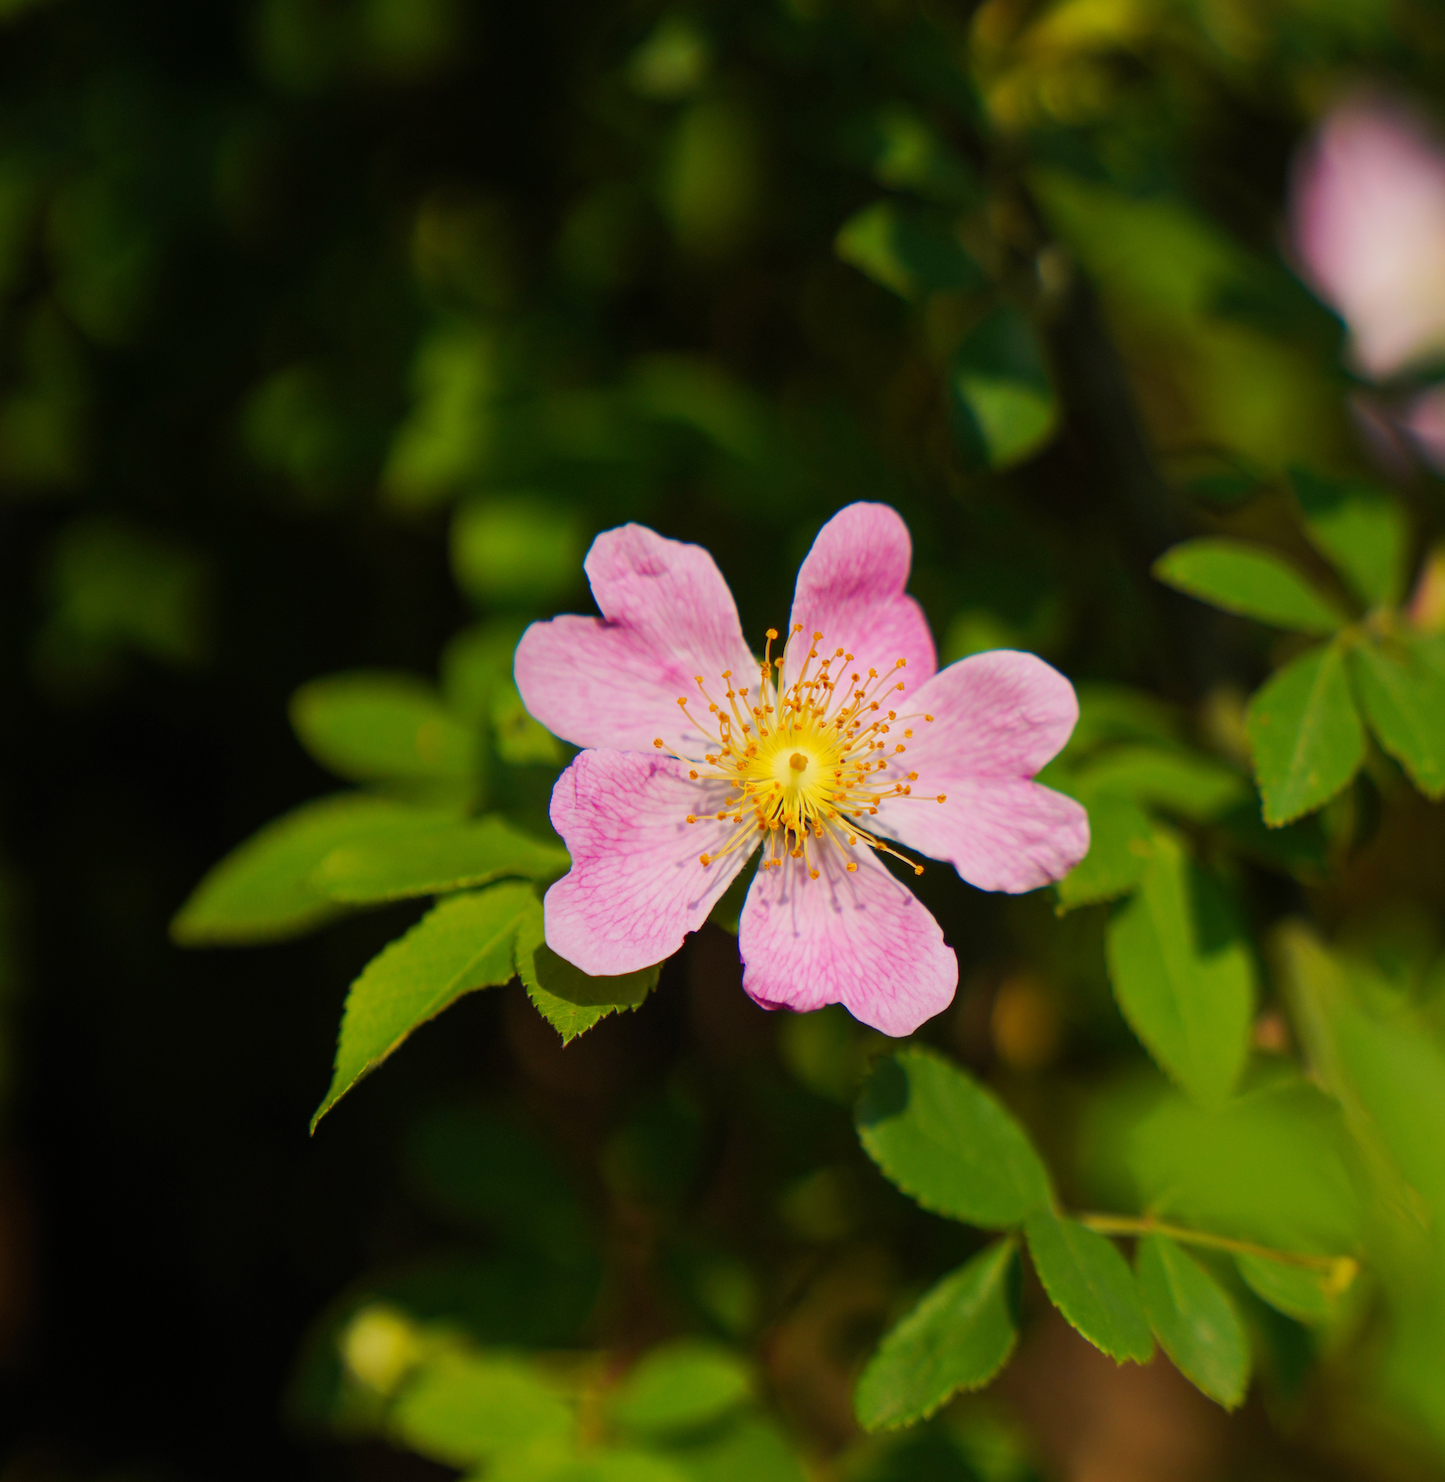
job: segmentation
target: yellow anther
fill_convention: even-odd
[[[790,768],[795,771],[801,773],[808,767],[808,757],[802,753],[794,752],[789,759]]]

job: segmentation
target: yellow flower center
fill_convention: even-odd
[[[753,700],[747,686],[735,687],[731,671],[724,672],[725,700],[712,700],[702,676],[696,677],[702,699],[708,706],[711,725],[701,723],[690,713],[687,696],[677,700],[686,715],[718,748],[705,755],[706,772],[690,767],[691,779],[726,782],[728,794],[714,815],[719,822],[730,818],[739,826],[718,854],[699,856],[704,866],[766,834],[769,851],[761,867],[781,869],[785,855],[805,860],[811,879],[819,878],[810,853],[830,838],[848,851],[862,845],[903,857],[858,821],[876,815],[882,799],[911,797],[918,774],[904,760],[915,721],[932,722],[931,715],[898,715],[905,658],[884,674],[853,669],[854,657],[841,648],[820,659],[821,633],[816,633],[793,683],[779,692],[785,659],[770,655],[777,632],[771,629]],[[857,861],[848,860],[846,870],[857,870]],[[802,630],[795,625],[790,645]],[[923,867],[907,860],[918,875]]]

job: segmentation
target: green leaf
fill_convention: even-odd
[[[559,766],[567,755],[561,743],[527,711],[512,678],[506,678],[497,684],[492,695],[488,716],[497,753],[501,760],[512,766]]]
[[[459,586],[482,605],[533,604],[564,597],[578,585],[585,546],[582,519],[575,509],[541,493],[526,491],[471,500],[459,505],[452,524],[450,546],[452,565]]]
[[[1408,636],[1382,639],[1371,633],[1350,650],[1351,666],[1355,690],[1368,723],[1385,750],[1400,762],[1416,787],[1433,801],[1445,796],[1445,671],[1431,662],[1432,652]]]
[[[1215,1280],[1171,1239],[1155,1234],[1140,1239],[1136,1253],[1136,1271],[1139,1291],[1156,1337],[1175,1367],[1200,1390],[1228,1410],[1234,1410],[1244,1399],[1250,1373],[1250,1352],[1247,1337],[1231,1301]]]
[[[1296,468],[1289,475],[1303,514],[1306,533],[1312,544],[1337,568],[1367,607],[1391,605],[1399,600],[1404,579],[1409,523],[1400,501],[1373,486],[1328,478]]]
[[[1044,354],[1030,322],[1018,309],[1000,307],[968,334],[956,352],[948,374],[949,408],[954,430],[966,458],[976,467],[1002,469],[1021,463],[1040,451],[1053,436],[1058,423],[1058,408]]]
[[[1075,773],[1077,785],[1093,794],[1114,793],[1193,821],[1212,821],[1252,792],[1242,774],[1218,760],[1187,751],[1144,745],[1124,745],[1111,748]]]
[[[1153,826],[1138,804],[1128,797],[1106,791],[1097,793],[1086,787],[1072,784],[1062,788],[1083,802],[1089,814],[1090,846],[1088,854],[1057,886],[1058,900],[1065,909],[1109,900],[1132,891],[1142,877],[1152,852]]]
[[[1365,755],[1365,734],[1351,694],[1340,645],[1331,644],[1308,651],[1281,669],[1251,698],[1245,719],[1266,824],[1276,828],[1319,808],[1351,781]]]
[[[1246,940],[1217,884],[1185,855],[1173,836],[1159,833],[1136,894],[1116,910],[1107,930],[1106,951],[1110,979],[1124,1017],[1160,1065],[1197,1099],[1206,1104],[1220,1104],[1233,1088],[1246,1059],[1254,998],[1254,967]]]
[[[545,944],[540,903],[534,903],[536,908],[519,924],[516,955],[518,971],[534,1006],[559,1033],[566,1045],[609,1015],[639,1007],[659,981],[661,964],[618,976],[589,976],[555,953]]]
[[[373,903],[473,888],[508,875],[543,881],[564,873],[570,863],[565,849],[530,838],[500,818],[492,817],[473,822],[443,821],[434,830],[398,840],[341,845],[326,856],[317,868],[314,880],[319,891],[331,900],[349,903]]]
[[[1029,1216],[1025,1226],[1029,1252],[1046,1293],[1068,1322],[1088,1341],[1117,1361],[1147,1362],[1154,1351],[1149,1325],[1133,1275],[1123,1257],[1108,1238],[1078,1223],[1042,1210]]]
[[[1237,1255],[1235,1264],[1243,1281],[1268,1305],[1305,1324],[1317,1324],[1329,1321],[1338,1307],[1338,1293],[1329,1273],[1251,1255]]]
[[[489,721],[493,692],[501,682],[511,680],[515,651],[526,625],[521,619],[499,618],[463,630],[450,640],[443,651],[439,666],[442,690],[447,706],[468,724],[479,730]]]
[[[344,793],[313,801],[268,824],[215,865],[200,882],[171,924],[172,939],[181,946],[262,944],[292,938],[343,914],[343,908],[317,887],[314,876],[319,864],[336,849],[352,845],[399,846],[414,835],[423,835],[447,824],[450,815],[438,810],[424,810],[387,799],[355,793]]]
[[[1265,547],[1231,539],[1210,537],[1187,541],[1170,549],[1155,562],[1153,572],[1158,579],[1189,595],[1231,612],[1282,628],[1312,635],[1332,634],[1349,620],[1332,601],[1318,593],[1288,560]]]
[[[936,291],[975,289],[987,282],[978,264],[943,223],[897,201],[879,200],[854,216],[838,232],[834,245],[838,257],[905,299],[916,299]]]
[[[320,678],[301,686],[291,698],[290,719],[298,738],[317,761],[341,777],[364,782],[464,785],[473,779],[478,767],[477,738],[442,702],[432,686],[412,676],[399,673],[361,671]]]
[[[391,1427],[397,1442],[442,1464],[460,1467],[494,1458],[502,1453],[542,1443],[568,1443],[576,1429],[572,1408],[534,1367],[512,1358],[444,1351],[430,1360],[404,1389],[392,1412]]]
[[[885,1337],[863,1372],[855,1394],[855,1411],[865,1430],[874,1431],[909,1425],[931,1414],[958,1391],[978,1389],[990,1381],[1009,1358],[1017,1338],[1016,1312],[1018,1268],[1015,1240],[997,1242],[937,1283]]]
[[[750,1369],[735,1354],[716,1344],[690,1338],[656,1347],[641,1358],[611,1397],[609,1408],[613,1420],[622,1430],[636,1437],[661,1437],[694,1430],[710,1425],[754,1398],[754,1381]]]
[[[860,1099],[856,1120],[862,1145],[888,1178],[926,1209],[985,1228],[1005,1229],[1017,1227],[1032,1211],[1051,1208],[1052,1195],[1047,1171],[1023,1130],[995,1098],[968,1075],[930,1050],[910,1048],[882,1058],[872,1068]]]
[[[350,988],[343,1016],[331,1088],[310,1123],[313,1131],[321,1118],[356,1082],[376,1067],[417,1028],[471,990],[504,984],[514,976],[514,945],[519,926],[539,909],[530,885],[505,882],[484,891],[453,896],[442,901],[414,927],[373,959]]]
[[[777,1425],[754,1414],[744,1414],[721,1428],[671,1442],[666,1449],[656,1452],[677,1467],[687,1482],[771,1482],[807,1482],[803,1468]]]

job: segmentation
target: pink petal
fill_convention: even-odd
[[[911,537],[901,517],[889,506],[873,503],[855,503],[838,512],[821,530],[799,571],[790,622],[803,628],[791,642],[784,673],[785,683],[796,677],[815,631],[824,635],[817,647],[820,658],[841,648],[854,656],[854,667],[864,674],[870,666],[883,675],[901,658],[907,661],[901,677],[910,695],[936,672],[936,653],[926,619],[916,601],[904,593],[911,566]]]
[[[1028,780],[1063,748],[1077,719],[1078,709],[1073,687],[1062,675],[1034,655],[1002,650],[972,656],[946,668],[912,698],[910,709],[933,715],[931,723],[918,716],[908,722],[914,733],[887,772],[899,781],[916,771],[911,796],[882,802],[875,823],[892,837],[928,856],[951,861],[964,879],[981,889],[1023,892],[1060,878],[1088,852],[1088,815],[1077,802]]]
[[[701,547],[667,539],[634,523],[597,536],[584,565],[603,620],[569,615],[529,627],[518,646],[514,666],[516,682],[528,711],[556,735],[576,745],[651,752],[657,737],[685,756],[700,757],[715,743],[687,721],[676,700],[686,696],[695,715],[707,717],[707,701],[700,703],[695,676],[702,675],[715,699],[727,689],[720,674],[730,670],[738,684],[756,690],[759,672],[743,638],[734,600],[711,556]]]
[[[590,975],[619,975],[659,962],[677,951],[687,934],[700,928],[716,902],[753,851],[753,840],[704,868],[700,854],[720,854],[738,826],[713,816],[728,791],[722,784],[689,781],[684,765],[665,757],[591,749],[580,754],[558,780],[552,796],[551,821],[572,854],[572,870],[548,890],[544,904],[545,938],[555,952]],[[684,822],[690,812],[699,818],[695,825]]]
[[[957,961],[930,912],[864,847],[845,853],[840,846],[824,841],[812,856],[821,878],[812,881],[804,861],[786,858],[782,869],[759,869],[749,890],[740,920],[739,945],[744,964],[744,990],[763,1007],[807,1011],[841,1001],[856,1018],[890,1036],[906,1036],[951,1003],[958,979]],[[844,867],[848,858],[856,860],[859,869],[849,874]]]

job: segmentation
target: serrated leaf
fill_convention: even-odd
[[[663,1437],[707,1427],[751,1400],[755,1391],[752,1373],[736,1354],[714,1343],[689,1338],[653,1348],[638,1361],[611,1397],[608,1408],[614,1423],[635,1437]]]
[[[1262,546],[1227,538],[1206,537],[1185,542],[1164,553],[1153,565],[1154,576],[1178,590],[1232,613],[1303,634],[1322,635],[1335,632],[1349,620],[1332,601],[1318,592],[1286,558]]]
[[[516,949],[517,968],[533,1005],[559,1033],[566,1045],[609,1015],[639,1007],[659,981],[661,963],[619,976],[589,976],[555,953],[545,944],[541,904],[534,901],[534,908],[519,924]]]
[[[413,1031],[471,990],[505,984],[515,975],[514,946],[518,928],[538,907],[530,885],[504,882],[487,890],[449,897],[432,909],[417,925],[371,960],[349,991],[343,1015],[331,1088],[312,1119],[311,1130],[338,1100],[396,1049]]]
[[[1047,1171],[1024,1131],[995,1098],[968,1075],[930,1050],[911,1048],[882,1058],[873,1066],[859,1101],[856,1120],[862,1145],[888,1178],[925,1208],[987,1229],[1015,1228],[1033,1211],[1051,1207],[1052,1195]]]
[[[352,845],[400,846],[412,836],[425,834],[448,824],[451,815],[439,810],[413,808],[397,801],[347,792],[307,803],[269,824],[231,852],[208,872],[171,923],[171,937],[181,946],[262,944],[293,938],[343,914],[343,907],[316,887],[316,868],[333,850]]]
[[[1042,1211],[1032,1214],[1024,1224],[1030,1255],[1047,1295],[1064,1317],[1086,1340],[1117,1361],[1147,1362],[1154,1351],[1148,1320],[1131,1270],[1111,1240],[1077,1222]]]
[[[997,1242],[940,1281],[887,1333],[859,1379],[854,1401],[856,1413],[865,1430],[876,1431],[909,1425],[931,1414],[958,1391],[977,1389],[988,1383],[1008,1360],[1017,1338],[1016,1308],[1017,1248],[1013,1239]]]
[[[510,1357],[444,1351],[432,1357],[403,1390],[391,1414],[391,1430],[399,1444],[446,1465],[463,1467],[538,1443],[570,1441],[576,1428],[572,1407],[534,1366]]]
[[[979,266],[943,223],[894,200],[879,200],[852,217],[840,229],[833,245],[839,258],[905,299],[916,299],[936,291],[975,289],[987,282]]]
[[[1201,1103],[1220,1104],[1232,1090],[1246,1059],[1254,999],[1254,968],[1247,942],[1222,892],[1169,835],[1159,834],[1135,895],[1116,910],[1106,933],[1106,957],[1115,996],[1127,1021],[1160,1065]]]
[[[964,456],[976,467],[1002,469],[1021,463],[1041,450],[1053,436],[1058,422],[1058,407],[1044,354],[1032,324],[1020,311],[1006,306],[995,311],[967,335],[954,355],[948,374],[949,413]]]
[[[1090,849],[1082,861],[1058,883],[1057,892],[1061,906],[1067,909],[1114,899],[1134,889],[1145,871],[1152,848],[1153,826],[1134,799],[1106,791],[1100,793],[1072,784],[1060,787],[1084,803],[1089,815]]]
[[[1337,643],[1308,651],[1281,669],[1251,698],[1245,718],[1266,824],[1276,828],[1319,808],[1351,782],[1365,755],[1365,734],[1351,694],[1342,651]]]
[[[1409,521],[1400,502],[1375,486],[1328,478],[1297,468],[1289,475],[1303,514],[1306,534],[1318,551],[1335,566],[1367,607],[1397,603],[1404,580]]]
[[[1152,1329],[1174,1366],[1200,1390],[1228,1410],[1235,1409],[1244,1399],[1250,1372],[1250,1351],[1247,1337],[1231,1301],[1215,1280],[1172,1239],[1153,1233],[1139,1240],[1135,1257],[1138,1287]]]
[[[319,678],[300,687],[291,698],[290,718],[298,738],[317,761],[341,777],[360,782],[465,785],[473,779],[479,766],[476,735],[445,707],[433,687],[416,677],[400,673],[360,671]]]
[[[1417,788],[1435,801],[1445,795],[1445,673],[1430,661],[1431,651],[1408,636],[1382,639],[1369,634],[1350,651],[1352,677],[1364,716],[1383,748],[1401,764]]]
[[[507,875],[545,881],[566,871],[570,859],[563,848],[528,837],[501,818],[491,817],[475,821],[446,821],[433,831],[390,842],[347,844],[333,850],[318,865],[313,881],[319,891],[331,900],[349,903],[373,903],[474,888]]]
[[[1126,745],[1110,748],[1075,773],[1076,785],[1092,794],[1113,793],[1194,821],[1211,821],[1251,793],[1247,781],[1238,771],[1213,758],[1179,749],[1142,745]]]
[[[1328,1273],[1251,1255],[1237,1255],[1235,1263],[1241,1277],[1256,1295],[1269,1305],[1302,1323],[1316,1324],[1328,1321],[1336,1310],[1339,1294]]]

